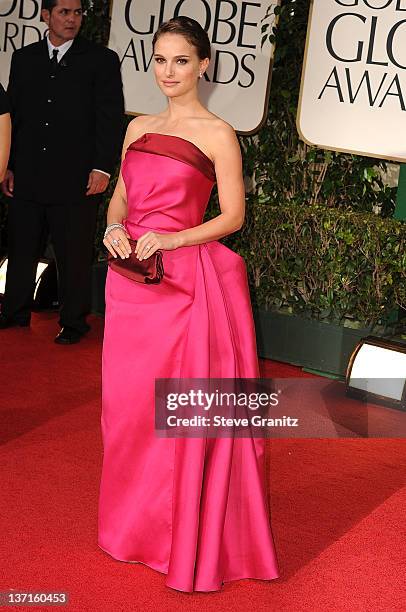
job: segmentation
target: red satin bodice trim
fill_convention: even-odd
[[[177,136],[155,133],[146,133],[129,145],[128,150],[144,151],[150,153],[167,156],[187,164],[195,168],[201,172],[210,180],[214,183],[216,179],[214,164],[210,158],[198,147],[190,141]]]

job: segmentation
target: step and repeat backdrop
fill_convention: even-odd
[[[143,2],[136,0],[112,0],[112,17],[109,46],[117,51],[121,60],[127,111],[134,114],[159,112],[165,108],[165,99],[157,93],[157,88],[152,73],[152,43],[153,33],[161,22],[180,15],[187,15],[197,20],[208,32],[212,45],[212,62],[200,86],[202,99],[211,111],[219,115],[234,126],[241,133],[251,133],[258,130],[267,111],[274,46],[267,40],[261,49],[262,32],[267,24],[270,29],[273,25],[274,13],[268,10],[270,6],[274,7],[279,3],[268,0],[247,1],[241,0],[150,0]]]
[[[111,7],[111,26],[109,46],[118,53],[121,63],[127,113],[146,114],[159,112],[165,108],[166,101],[157,88],[153,74],[152,41],[153,35],[160,23],[178,15],[185,15],[195,18],[207,31],[212,42],[212,60],[208,71],[200,85],[202,100],[212,112],[218,114],[231,124],[241,133],[252,133],[258,130],[267,112],[274,48],[268,39],[261,45],[264,31],[270,33],[275,17],[273,9],[280,2],[267,0],[113,0]],[[11,57],[13,50],[41,39],[47,30],[40,18],[41,0],[0,0],[0,80],[3,85],[7,85]]]
[[[406,6],[406,0],[312,0],[309,22],[297,124],[302,138],[307,142],[323,148],[401,161],[406,161]],[[200,85],[203,100],[210,110],[226,119],[241,133],[254,133],[259,129],[267,110],[274,50],[268,39],[262,47],[263,31],[270,32],[274,22],[273,10],[279,2],[267,0],[113,0],[111,7],[111,29],[109,46],[118,52],[121,61],[127,112],[135,114],[154,113],[164,109],[165,100],[158,90],[153,78],[152,49],[153,33],[161,22],[178,15],[188,15],[198,20],[208,31],[213,46],[213,58],[208,71]],[[41,0],[0,0],[0,82],[7,85],[12,50],[42,39],[47,29],[40,17]]]
[[[0,82],[7,87],[11,58],[13,51],[34,42],[38,42],[44,35],[46,31],[46,24],[41,21],[41,0],[0,0]]]
[[[305,141],[323,148],[400,161],[406,161],[406,0],[312,0],[298,116],[298,130]]]

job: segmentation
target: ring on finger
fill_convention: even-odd
[[[113,239],[113,241],[112,242],[114,246],[117,246],[119,244],[120,240],[121,239]]]

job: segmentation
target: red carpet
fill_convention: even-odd
[[[199,612],[225,610],[288,611],[402,611],[406,609],[405,569],[406,565],[406,468],[405,441],[396,439],[274,440],[270,442],[270,479],[273,528],[282,578],[269,582],[246,580],[225,584],[222,592],[207,594],[183,594],[164,587],[164,576],[145,566],[116,562],[97,547],[97,503],[102,454],[100,427],[100,354],[103,319],[91,318],[92,330],[84,341],[71,347],[56,346],[52,341],[57,330],[56,315],[35,315],[31,329],[11,329],[0,332],[2,439],[0,466],[2,488],[0,500],[1,528],[1,566],[0,591],[68,591],[70,599],[68,611],[142,611],[181,610]],[[277,377],[302,375],[297,368],[268,362],[263,364],[263,375]],[[12,610],[32,610],[27,606],[6,608]],[[44,605],[33,609],[53,609]]]

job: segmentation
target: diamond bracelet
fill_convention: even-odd
[[[104,233],[104,240],[110,232],[111,231],[116,228],[119,228],[124,230],[125,232],[125,228],[123,224],[119,223],[112,223],[106,227],[106,229]]]

